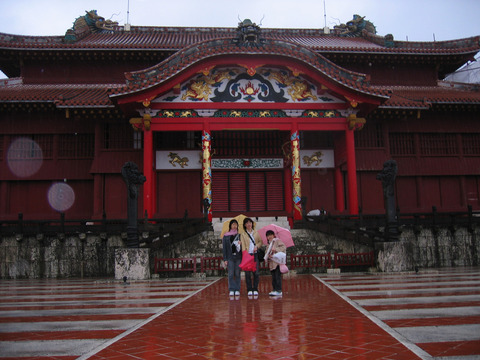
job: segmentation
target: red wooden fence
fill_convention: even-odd
[[[155,258],[154,269],[155,273],[174,271],[174,272],[183,271],[196,273],[198,268],[196,256],[191,258]],[[299,268],[332,268],[332,253],[326,253],[324,254],[298,255],[291,254],[288,266],[292,270]],[[349,266],[368,266],[373,267],[375,263],[374,251],[366,253],[353,253],[349,254],[333,253],[333,267],[337,268]],[[224,270],[222,257],[199,257],[200,267],[200,272],[211,271],[220,271]],[[268,268],[264,262],[260,262],[260,270]]]

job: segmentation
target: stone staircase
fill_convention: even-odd
[[[290,229],[289,223],[287,217],[261,217],[255,218],[257,217],[252,217],[255,223],[255,229],[257,230],[267,225],[274,224],[282,227],[288,229]],[[224,222],[230,220],[230,218],[212,218],[212,224],[214,231],[214,235],[219,239],[221,232]],[[243,225],[239,224],[241,226]]]

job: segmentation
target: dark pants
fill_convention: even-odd
[[[282,275],[280,270],[280,266],[278,266],[273,270],[271,270],[272,280],[272,286],[274,291],[282,292]]]
[[[245,279],[247,288],[247,292],[250,291],[258,291],[259,279],[259,269],[260,265],[256,254],[255,254],[256,270],[255,272],[247,271],[245,273]],[[253,279],[253,284],[252,281],[252,277]]]

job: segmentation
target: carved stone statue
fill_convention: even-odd
[[[395,160],[387,160],[383,165],[383,171],[377,174],[377,180],[381,180],[383,189],[385,208],[386,211],[387,225],[386,233],[390,239],[391,238],[395,239],[398,234],[398,229],[396,212],[395,197],[395,181],[398,169],[397,168],[397,164]]]
[[[137,222],[138,206],[138,185],[142,185],[146,180],[145,176],[140,171],[135,163],[131,162],[128,162],[123,165],[121,173],[127,187],[127,220],[128,218],[127,227],[127,247],[138,247],[139,244],[138,239],[138,226]]]

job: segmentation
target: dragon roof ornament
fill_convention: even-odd
[[[86,11],[85,10],[86,14],[77,18],[73,24],[72,28],[67,30],[65,37],[65,42],[74,42],[78,40],[91,33],[112,32],[114,31],[114,27],[118,25],[118,22],[107,20],[103,17],[98,15],[96,10],[92,10],[90,11]]]
[[[260,38],[261,32],[260,26],[254,23],[249,19],[244,20],[239,22],[237,29],[237,37],[232,41],[239,46],[249,46],[258,47],[264,44],[266,39]]]
[[[365,20],[365,17],[359,16],[361,15],[354,14],[353,19],[349,21],[345,24],[336,25],[334,28],[337,34],[341,36],[350,37],[355,37],[360,36],[364,30],[369,33],[376,34],[376,28],[370,20]]]

